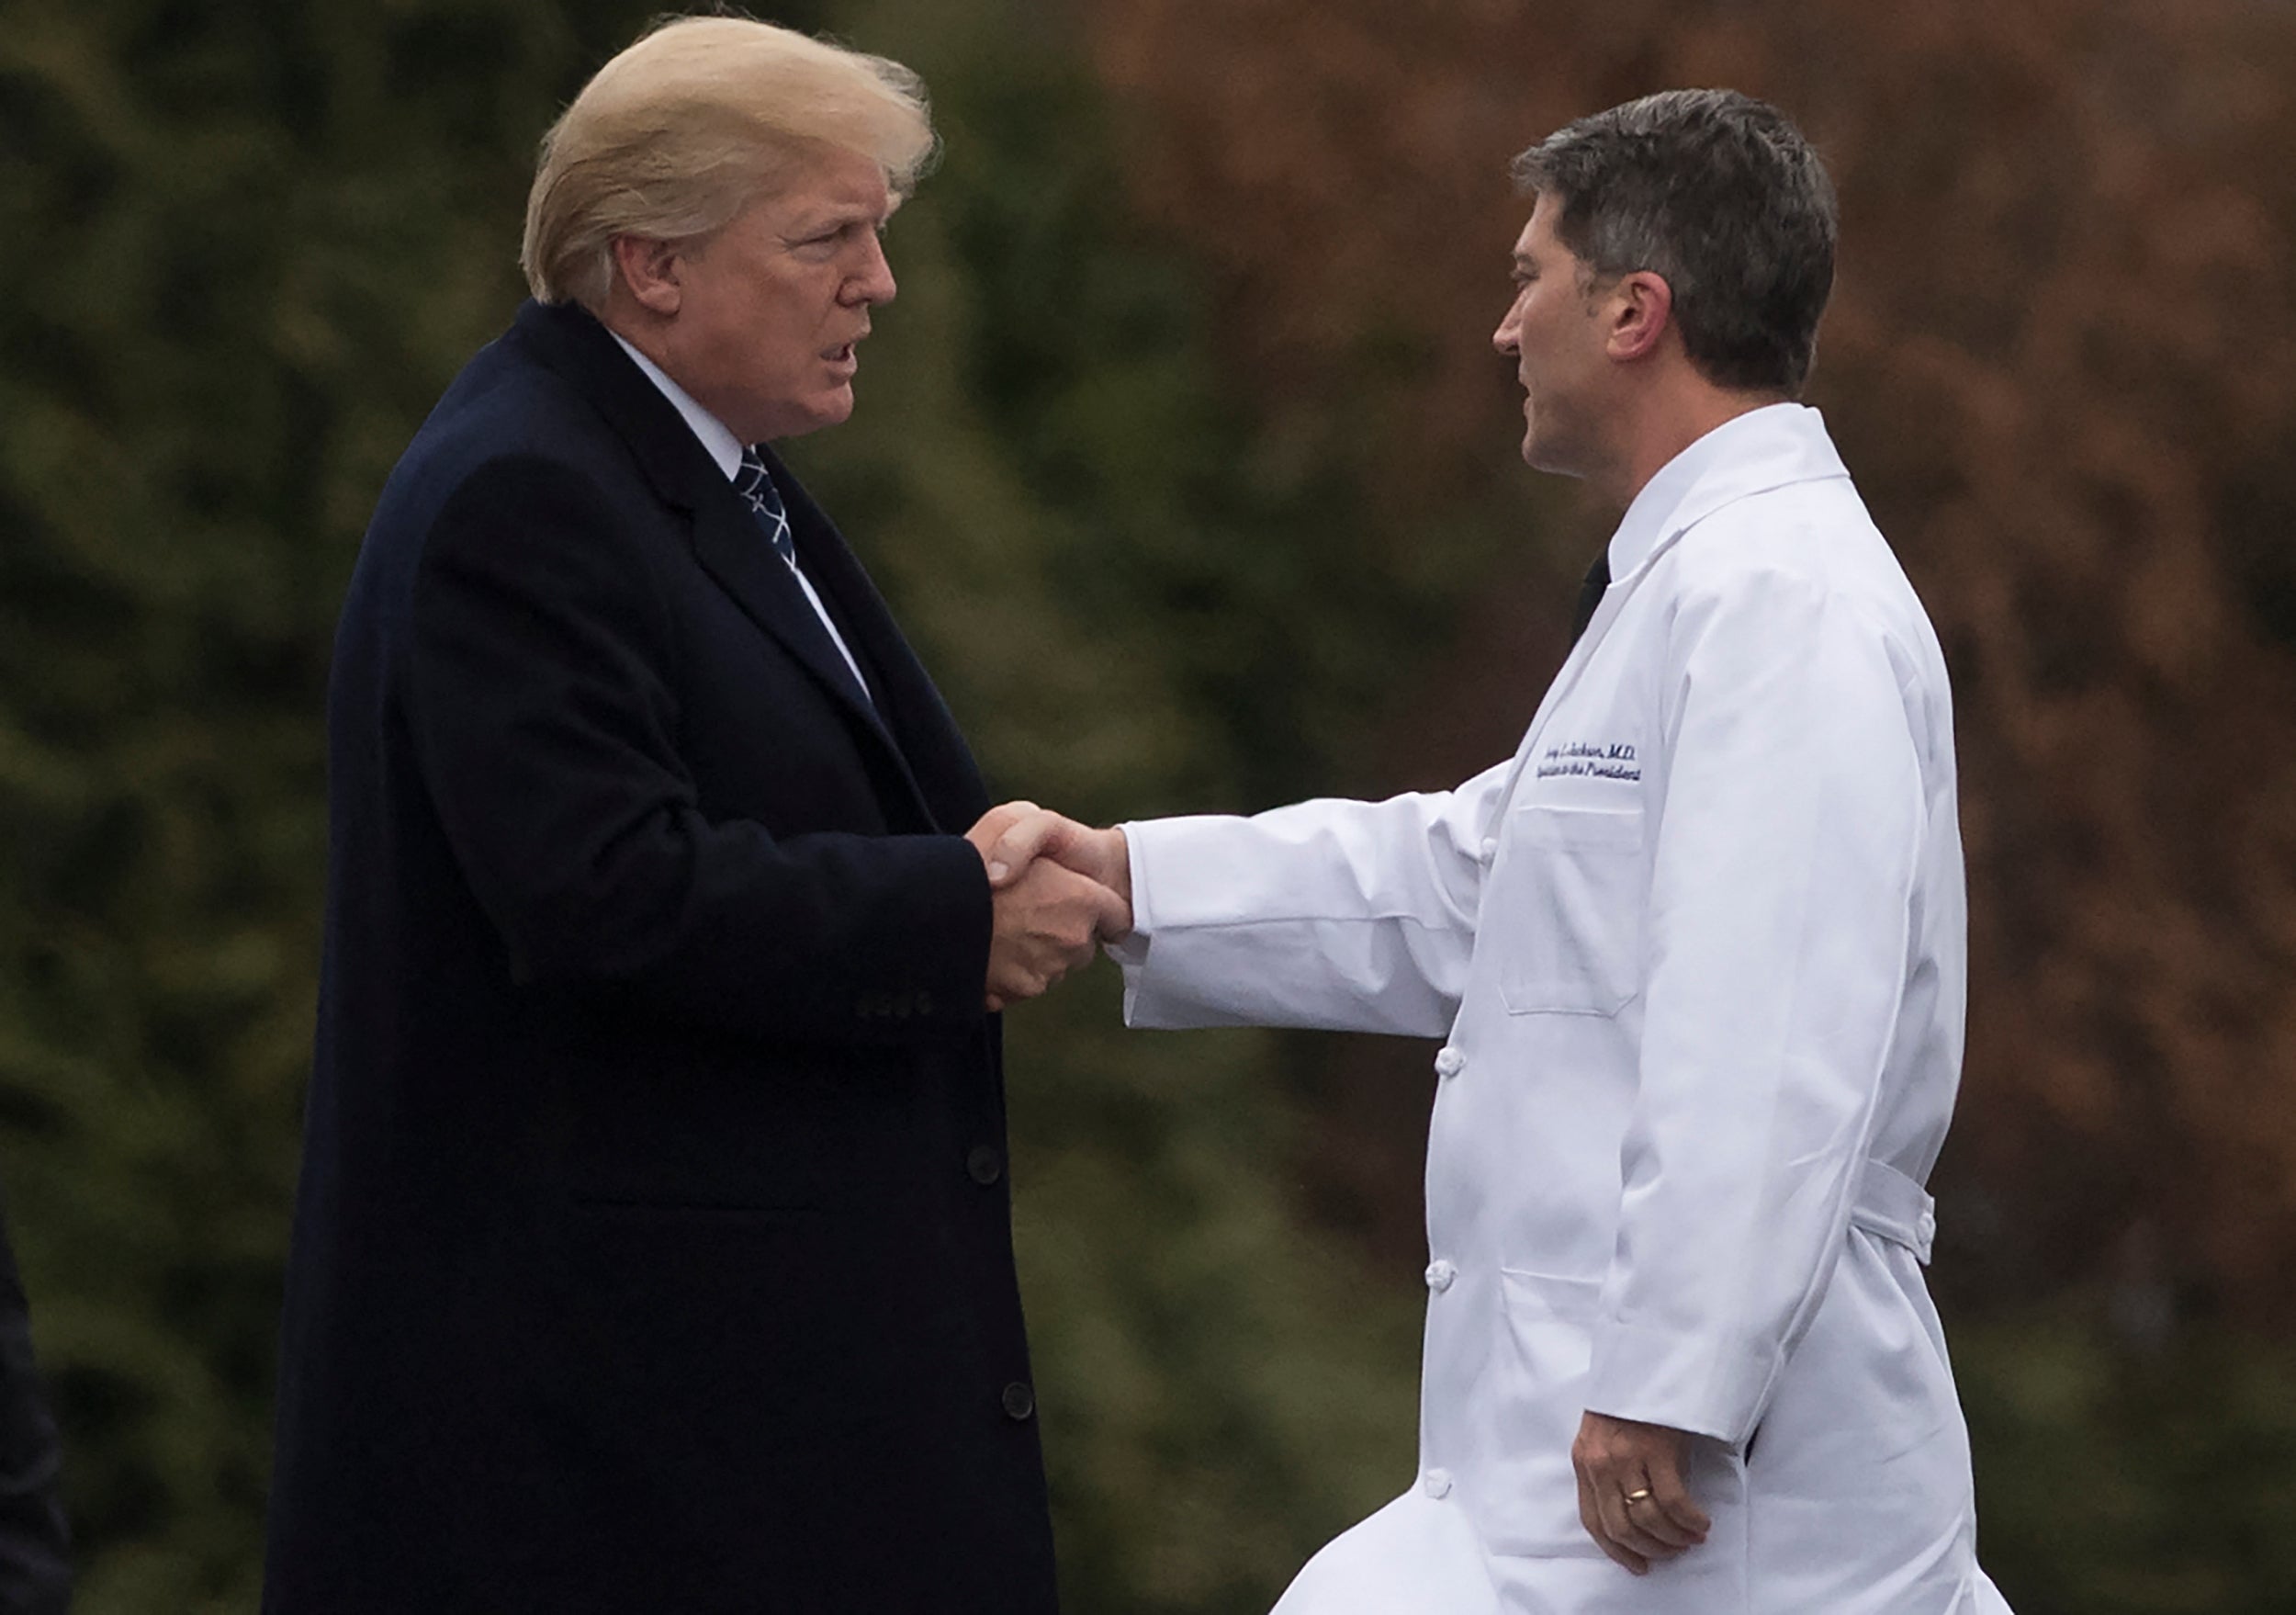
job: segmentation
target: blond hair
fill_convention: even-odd
[[[684,17],[663,21],[602,67],[545,137],[527,209],[521,263],[535,298],[602,310],[614,274],[611,242],[624,234],[674,241],[709,235],[803,164],[808,147],[838,147],[876,160],[895,195],[909,194],[937,147],[922,82],[905,66],[771,25],[737,17]]]

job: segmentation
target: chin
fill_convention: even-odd
[[[855,401],[850,384],[846,384],[807,401],[809,424],[805,430],[813,430],[841,424],[850,418],[853,412]]]
[[[1522,456],[1526,466],[1540,472],[1570,478],[1579,478],[1584,476],[1585,467],[1581,458],[1552,444],[1535,441],[1526,436],[1522,447]]]
[[[792,401],[775,412],[774,429],[759,442],[802,436],[823,428],[841,424],[852,414],[853,400],[850,389],[843,389],[835,394]]]

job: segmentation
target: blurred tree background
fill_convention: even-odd
[[[1487,345],[1519,216],[1505,158],[1565,119],[1668,84],[1729,82],[1787,105],[1829,153],[1846,198],[1846,259],[1815,394],[1938,620],[1958,678],[1975,921],[1972,1046],[1961,1122],[1941,1172],[1940,1290],[1976,1438],[1986,1561],[2023,1615],[2279,1615],[2296,1596],[2296,364],[2294,13],[2271,0],[1945,0],[1879,11],[1844,0],[817,0],[771,13],[912,63],[932,85],[948,156],[891,232],[903,295],[871,342],[855,421],[794,449],[919,640],[999,786],[1098,818],[1446,784],[1507,752],[1560,653],[1571,586],[1602,524],[1514,461],[1515,395]],[[253,1608],[276,1318],[312,999],[324,823],[321,707],[333,616],[375,491],[438,390],[516,305],[516,228],[539,131],[653,8],[624,0],[0,0],[0,1175],[61,1418],[90,1615]],[[1017,1207],[1070,1601],[1104,1615],[1251,1615],[1319,1542],[1406,1484],[1412,1468],[1427,1049],[1398,1041],[1120,1033],[1107,970],[1012,1018]]]

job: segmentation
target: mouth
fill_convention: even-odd
[[[870,327],[864,324],[850,339],[840,344],[821,350],[818,356],[832,368],[850,376],[857,367],[858,361],[857,350],[859,343],[870,334]]]

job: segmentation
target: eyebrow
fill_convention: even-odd
[[[881,215],[873,208],[859,205],[825,208],[815,213],[802,216],[790,239],[803,239],[840,230],[858,223],[865,223],[881,230],[891,216],[891,209]]]

